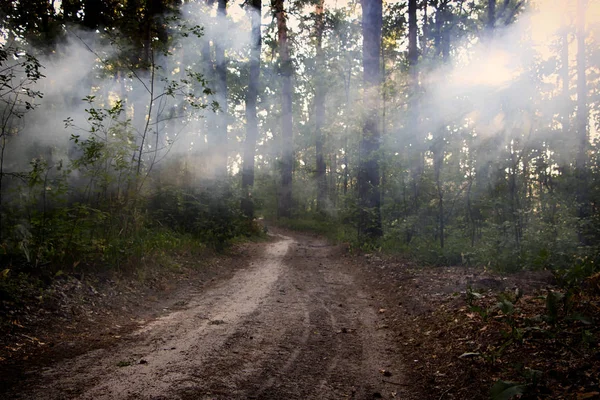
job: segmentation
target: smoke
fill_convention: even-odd
[[[18,134],[10,138],[6,162],[8,171],[23,171],[42,148],[51,148],[51,154],[44,154],[55,161],[68,158],[72,133],[84,139],[90,134],[90,105],[81,99],[94,95],[93,107],[110,109],[117,100],[124,100],[124,108],[119,120],[105,120],[108,129],[121,121],[130,120],[134,147],[143,147],[142,151],[145,163],[193,157],[198,174],[210,169],[215,151],[213,138],[214,122],[210,104],[218,97],[205,94],[200,83],[194,83],[188,72],[203,73],[214,68],[204,57],[203,50],[219,45],[225,48],[230,62],[229,144],[228,149],[234,172],[239,168],[239,146],[244,137],[243,95],[247,77],[245,71],[250,45],[250,19],[238,4],[229,4],[227,18],[218,17],[215,7],[209,8],[199,3],[187,3],[180,11],[181,20],[169,24],[203,27],[204,35],[199,38],[192,33],[178,36],[165,55],[156,51],[153,60],[157,68],[153,77],[149,70],[113,69],[108,61],[121,57],[131,50],[117,46],[102,33],[84,31],[68,26],[65,41],[56,47],[53,54],[40,56],[46,77],[35,87],[45,95],[22,121]],[[418,115],[416,127],[406,111],[406,74],[395,81],[398,86],[388,103],[395,107],[387,110],[386,119],[397,146],[404,147],[468,131],[475,142],[493,138],[500,144],[490,159],[496,158],[515,139],[543,142],[553,135],[574,143],[574,135],[566,139],[560,128],[560,117],[572,114],[574,97],[575,45],[574,35],[575,5],[569,0],[548,0],[535,3],[511,25],[498,27],[493,34],[485,33],[475,40],[473,34],[460,43],[453,43],[452,58],[432,71],[421,67],[420,92],[416,100]],[[328,85],[326,131],[330,145],[345,155],[356,142],[360,121],[361,82],[359,45],[360,27],[352,22],[337,23],[337,31],[325,33],[332,53],[348,50],[345,55],[330,57],[325,61],[330,70],[317,71],[313,65],[304,66],[297,71],[323,74]],[[267,48],[273,40],[266,29],[262,75],[263,83],[259,113],[262,136],[258,140],[265,160],[256,166],[269,163],[271,147],[279,136],[279,83],[274,50]],[[301,148],[309,148],[312,108],[310,83],[301,88],[310,78],[297,76],[296,113],[305,117],[295,119],[295,131],[307,136],[306,142],[299,142]],[[557,51],[565,25],[569,30],[569,56],[571,97],[561,96],[560,59]],[[292,15],[289,22],[293,30],[306,29],[292,38],[298,64],[312,58],[307,23],[294,23],[296,16]],[[600,6],[590,2],[587,17],[590,40],[597,40]],[[600,65],[598,52],[589,52],[588,66]],[[207,74],[205,83],[212,91],[216,89],[214,74]],[[299,151],[305,165],[313,165],[312,158]],[[208,104],[206,109],[193,108],[189,102]],[[72,120],[71,126],[64,128],[66,119]],[[169,94],[175,83],[178,89]],[[329,82],[341,82],[335,87]]]
[[[517,140],[526,146],[543,147],[550,140],[559,138],[571,150],[575,148],[576,135],[566,136],[561,124],[561,118],[572,115],[575,96],[575,56],[577,49],[575,42],[575,9],[574,2],[562,0],[536,2],[512,24],[507,26],[498,26],[494,32],[485,32],[476,40],[470,38],[460,45],[449,62],[430,73],[425,72],[420,78],[423,93],[416,103],[420,115],[419,126],[407,128],[420,130],[423,138],[447,137],[464,129],[469,130],[479,143],[493,138],[498,147],[487,157],[496,158]],[[563,62],[558,51],[561,47],[565,29],[569,31],[568,60],[570,71],[569,86],[571,95],[567,97],[562,94],[563,79],[559,68]],[[597,34],[598,14],[590,3],[586,17],[588,40]],[[599,65],[600,60],[597,53],[589,52],[587,66]],[[562,157],[572,158],[565,152]]]
[[[134,49],[118,32],[87,31],[73,26],[65,27],[64,39],[50,52],[33,50],[43,67],[44,77],[29,89],[41,91],[43,98],[35,100],[35,108],[18,121],[18,133],[8,138],[4,172],[22,172],[28,170],[31,161],[42,157],[52,165],[78,155],[74,153],[72,135],[77,135],[80,141],[96,136],[114,137],[119,124],[128,124],[126,129],[131,131],[130,145],[135,154],[129,157],[141,157],[146,166],[184,157],[195,157],[197,163],[203,163],[204,172],[211,169],[211,153],[215,152],[210,124],[206,122],[214,113],[212,107],[217,95],[210,95],[205,89],[215,92],[214,67],[214,61],[203,59],[202,50],[219,44],[225,48],[229,57],[233,59],[243,58],[249,47],[250,33],[249,23],[237,13],[234,18],[217,16],[215,10],[200,3],[189,3],[182,7],[178,17],[163,16],[174,39],[167,49],[156,49],[150,56],[150,68],[141,69],[127,64]],[[104,116],[100,122],[91,113],[113,108],[118,101],[123,102],[123,111],[116,117]],[[100,130],[92,125],[99,122]],[[241,8],[231,4],[230,9]]]

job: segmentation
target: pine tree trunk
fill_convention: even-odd
[[[329,190],[329,200],[334,208],[337,206],[337,155],[334,151],[330,155],[330,165]]]
[[[408,23],[409,27],[408,38],[408,53],[410,96],[409,104],[408,129],[412,130],[410,142],[412,146],[411,151],[417,155],[416,158],[412,159],[410,168],[412,184],[413,198],[413,213],[416,214],[419,208],[419,196],[420,190],[419,183],[422,172],[423,157],[422,141],[420,136],[419,127],[418,95],[419,91],[419,75],[417,66],[419,57],[417,42],[418,35],[417,22],[417,0],[409,0],[408,5]]]
[[[319,0],[315,10],[316,20],[316,70],[321,72],[317,74],[317,78],[315,92],[315,116],[316,156],[317,203],[317,211],[322,212],[327,208],[328,201],[327,195],[326,165],[324,155],[324,139],[322,129],[325,118],[325,107],[324,103],[325,95],[325,83],[322,78],[322,73],[324,66],[322,42],[324,27],[324,0]],[[333,175],[336,172],[332,170]]]
[[[491,36],[496,24],[496,0],[488,0],[488,19],[487,23],[489,32]]]
[[[569,30],[567,24],[565,23],[562,29],[562,33],[561,64],[562,62],[561,68],[562,94],[563,100],[567,105],[570,101],[570,81],[569,58]],[[561,120],[563,133],[565,136],[569,134],[570,124],[570,112],[569,107],[565,107]]]
[[[215,54],[216,92],[216,99],[219,105],[219,110],[217,116],[217,130],[215,140],[216,150],[215,165],[214,169],[215,173],[215,178],[222,179],[227,176],[227,142],[228,120],[228,101],[227,78],[227,62],[225,56],[225,51],[222,40],[215,40]],[[227,0],[218,0],[217,16],[219,24],[224,24],[226,15]]]
[[[214,89],[215,68],[214,67],[211,53],[210,38],[211,32],[209,30],[202,39],[203,41],[200,50],[202,61],[202,71],[203,77],[208,83],[210,88]],[[216,119],[212,111],[208,111],[203,121],[204,134],[204,138],[210,146],[214,146],[214,133],[216,130],[215,121]],[[206,0],[206,7],[211,8],[214,4],[214,0]],[[205,100],[210,104],[215,99],[209,94]]]
[[[261,37],[261,0],[251,0],[252,45],[250,58],[248,90],[246,96],[246,137],[244,147],[242,177],[242,189],[243,193],[242,206],[242,211],[247,218],[254,218],[254,203],[252,197],[252,190],[254,183],[254,176],[256,145],[258,133],[257,102],[260,73]]]
[[[578,216],[580,223],[580,227],[578,233],[580,243],[587,244],[585,228],[583,230],[584,221],[589,217],[588,202],[586,164],[587,158],[586,154],[588,141],[588,116],[587,93],[586,64],[586,28],[585,24],[586,0],[578,0],[577,5],[577,104],[576,125],[577,129],[578,145],[576,161],[577,191]]]
[[[380,182],[379,150],[381,137],[380,132],[380,120],[379,116],[381,99],[380,92],[381,81],[380,50],[382,30],[382,0],[362,0],[362,7],[364,89],[364,120],[363,133],[360,148],[360,158],[358,176],[358,183],[360,207],[359,234],[367,240],[377,239],[382,236]]]
[[[285,218],[291,217],[292,205],[292,184],[293,162],[293,145],[292,86],[292,65],[290,57],[289,46],[287,34],[287,17],[284,8],[283,0],[274,0],[273,4],[277,22],[278,40],[280,64],[282,80],[282,129],[281,152],[281,185],[279,194],[278,215]]]
[[[84,6],[85,12],[83,18],[83,24],[86,28],[91,29],[96,29],[100,24],[100,20],[102,13],[102,4],[101,0],[84,0]]]

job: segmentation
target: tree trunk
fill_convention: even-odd
[[[214,69],[211,56],[210,46],[210,42],[206,37],[200,50],[202,61],[202,70],[204,79],[212,86],[212,80],[214,75]],[[204,134],[211,143],[213,138],[209,138],[213,129],[213,122],[214,118],[211,112],[208,112],[204,120]],[[210,102],[210,96],[207,100],[207,102]]]
[[[222,40],[215,40],[215,53],[216,91],[216,99],[219,105],[219,110],[217,116],[217,129],[215,141],[216,149],[215,165],[214,169],[215,173],[215,178],[222,179],[227,176],[227,144],[228,122],[228,112],[227,69],[227,62],[225,58],[225,51]],[[227,0],[218,0],[217,17],[219,24],[225,24]]]
[[[322,78],[322,74],[324,70],[324,64],[322,42],[324,27],[324,0],[319,0],[316,6],[315,12],[316,18],[315,24],[316,46],[316,67],[317,75],[315,93],[315,114],[316,158],[317,201],[317,211],[322,212],[328,207],[327,191],[326,168],[325,158],[323,153],[324,141],[322,130],[325,118],[325,107],[324,103],[325,95],[325,83]],[[333,167],[331,173],[335,174]]]
[[[487,26],[490,34],[492,34],[496,24],[496,0],[488,0],[488,17]]]
[[[337,155],[334,151],[330,155],[330,167],[329,190],[329,201],[331,201],[332,206],[336,208],[337,202],[337,177],[338,179],[337,172]]]
[[[436,57],[442,57],[442,62],[447,62],[449,58],[450,46],[450,29],[446,28],[447,23],[451,26],[451,16],[447,8],[447,2],[445,1],[439,4],[436,12],[435,31],[434,44]]]
[[[83,7],[84,12],[83,15],[83,24],[86,28],[91,29],[96,29],[99,25],[99,20],[101,13],[101,0],[84,0]]]
[[[440,3],[437,8],[435,15],[435,28],[434,39],[435,55],[437,59],[441,55],[442,45],[442,34],[444,22],[444,13],[445,3]]]
[[[578,143],[576,162],[577,188],[576,194],[578,207],[578,215],[580,226],[578,233],[580,243],[587,245],[586,234],[583,228],[584,222],[589,216],[588,208],[587,177],[586,170],[588,135],[588,117],[587,94],[586,63],[586,28],[585,24],[586,0],[578,0],[577,5],[577,111],[576,120]]]
[[[434,167],[434,175],[438,198],[438,221],[440,240],[440,247],[443,249],[445,245],[445,222],[444,199],[444,187],[441,174],[445,157],[445,136],[449,133],[445,127],[437,130],[435,134],[437,137],[432,147]],[[443,54],[442,62],[446,62],[447,58],[445,46],[446,3],[443,2],[438,5],[436,12],[436,31],[434,44],[435,46],[435,53],[437,57]]]
[[[429,25],[428,21],[429,17],[428,12],[428,0],[423,0],[422,4],[423,14],[423,24],[421,40],[422,46],[422,52],[424,59],[428,54],[428,47],[427,43],[430,35],[429,30]]]
[[[261,33],[261,0],[251,0],[250,5],[251,9],[252,41],[252,45],[250,58],[249,79],[248,88],[246,96],[246,136],[244,148],[242,176],[242,189],[243,193],[242,206],[242,211],[247,218],[254,218],[254,203],[252,197],[252,190],[254,183],[254,175],[256,144],[258,133],[257,102],[260,73]]]
[[[441,177],[441,172],[445,153],[444,146],[444,137],[439,137],[437,142],[432,149],[434,161],[434,175],[438,198],[438,217],[440,241],[440,247],[444,249],[445,229],[444,194],[443,187],[443,183]],[[440,135],[443,135],[444,130],[440,130]]]
[[[379,119],[381,97],[380,93],[381,79],[380,52],[382,29],[382,0],[362,0],[363,58],[364,80],[364,106],[365,112],[364,119],[363,134],[360,146],[360,158],[358,176],[359,199],[360,203],[359,234],[366,239],[373,240],[382,236],[380,182],[379,152],[380,148],[380,123]]]
[[[290,57],[289,46],[287,34],[287,17],[284,8],[283,0],[273,0],[273,5],[277,22],[278,44],[279,50],[280,68],[282,79],[282,122],[281,159],[281,185],[279,194],[278,215],[287,218],[291,217],[292,205],[292,184],[293,162],[293,145],[292,86],[292,63]]]
[[[417,65],[419,57],[417,42],[418,37],[417,18],[417,0],[409,0],[408,5],[408,22],[409,26],[408,39],[409,39],[408,48],[409,80],[410,94],[408,114],[408,129],[413,131],[410,137],[411,147],[410,152],[416,154],[415,158],[411,160],[410,166],[410,170],[412,182],[413,200],[413,211],[416,215],[419,208],[419,183],[422,172],[422,166],[424,157],[423,152],[419,129],[419,112],[418,107],[419,77]]]
[[[207,81],[212,93],[206,96],[205,101],[210,104],[217,99],[213,96],[216,88],[215,82],[216,72],[211,53],[211,45],[212,33],[208,29],[202,39],[202,44],[200,50],[202,70],[203,78]],[[216,117],[212,110],[209,110],[206,115],[203,121],[203,129],[204,127],[203,138],[211,148],[216,146],[215,133],[217,132]],[[215,0],[206,0],[205,3],[207,14],[214,5]]]
[[[417,0],[409,0],[408,7],[409,31],[408,58],[409,67],[411,79],[411,85],[413,88],[413,92],[416,92],[415,88],[418,84],[418,72],[416,68],[418,61],[418,55],[417,39],[418,35],[417,22]]]
[[[563,100],[566,104],[570,104],[570,81],[569,58],[569,32],[568,25],[565,23],[562,30],[562,37],[561,60],[562,63],[561,68],[562,94]],[[561,118],[562,130],[566,138],[569,133],[570,125],[570,107],[565,105]]]
[[[349,182],[349,168],[348,161],[348,140],[347,136],[345,136],[344,145],[344,154],[343,161],[344,165],[343,186],[343,193],[345,197],[347,194]]]

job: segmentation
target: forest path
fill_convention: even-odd
[[[29,375],[30,382],[23,382],[9,398],[28,399],[333,399],[350,398],[361,399],[403,397],[402,374],[384,378],[382,370],[399,370],[395,364],[398,359],[384,329],[378,329],[378,309],[372,305],[372,296],[354,277],[352,264],[338,247],[329,245],[321,239],[302,235],[287,236],[279,235],[277,240],[268,244],[263,252],[248,259],[234,276],[194,295],[193,299],[182,309],[150,322],[112,346],[91,351],[70,359],[63,360]]]

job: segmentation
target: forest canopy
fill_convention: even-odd
[[[425,263],[437,265],[490,265],[502,271],[549,268],[577,281],[599,269],[600,179],[598,144],[600,77],[600,4],[592,0],[485,0],[325,1],[129,0],[21,0],[0,2],[0,241],[6,268],[74,269],[82,263],[119,266],[158,248],[195,240],[220,248],[236,237],[257,233],[256,217],[276,219],[283,225],[317,230],[360,247],[405,253]]]

